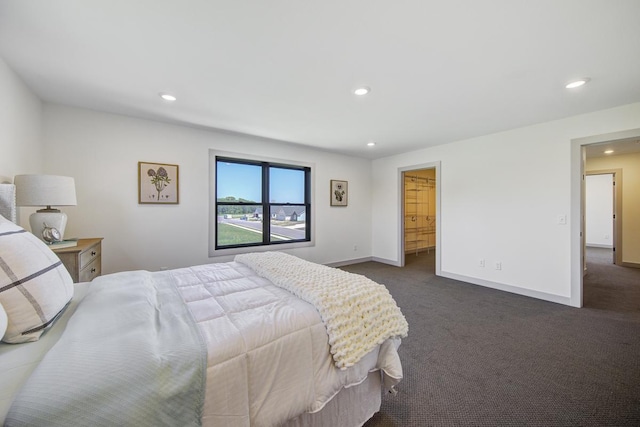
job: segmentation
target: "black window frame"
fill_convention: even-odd
[[[258,247],[296,243],[311,242],[311,167],[286,163],[230,157],[215,154],[214,203],[214,234],[213,238],[215,250],[235,249],[239,248]],[[257,206],[261,206],[263,218],[262,223],[262,242],[228,245],[218,245],[218,218],[219,206]],[[257,166],[262,167],[262,200],[258,202],[220,202],[218,195],[218,162]],[[269,171],[271,167],[283,169],[295,170],[304,172],[304,203],[296,203],[270,202],[269,192],[270,188]],[[301,239],[296,239],[276,241],[271,241],[271,210],[272,206],[300,206],[305,208],[305,237]]]

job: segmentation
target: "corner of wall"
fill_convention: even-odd
[[[42,172],[44,164],[42,129],[42,116],[43,106],[42,102],[37,96],[8,65],[0,56],[0,85],[3,89],[3,95],[0,99],[0,153],[0,181],[11,182],[16,174]]]

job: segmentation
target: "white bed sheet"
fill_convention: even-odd
[[[65,330],[66,324],[80,302],[86,294],[90,283],[79,283],[74,285],[74,295],[69,305],[61,316],[56,321],[41,337],[38,341],[19,344],[8,344],[0,341],[0,425],[4,424],[5,419],[15,395],[48,351],[58,340]]]

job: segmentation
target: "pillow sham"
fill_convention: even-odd
[[[8,343],[20,343],[38,340],[45,329],[50,326],[64,309],[73,296],[73,282],[68,272],[54,252],[35,236],[17,225],[0,216],[0,303],[4,308],[8,322],[2,340]]]

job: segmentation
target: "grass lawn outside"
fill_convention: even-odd
[[[262,232],[245,228],[225,223],[218,223],[218,245],[222,246],[229,245],[238,245],[262,242]],[[286,237],[272,234],[271,237],[272,240],[291,240]]]
[[[255,231],[239,227],[223,223],[218,223],[218,245],[238,245],[252,243],[258,243],[262,242],[262,233],[258,231]]]

